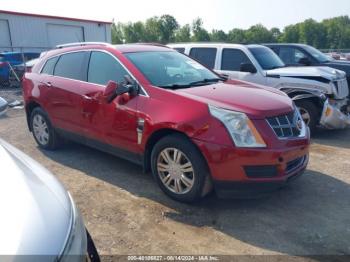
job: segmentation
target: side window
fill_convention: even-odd
[[[215,62],[217,50],[216,48],[191,48],[190,55],[192,57],[203,64],[207,66],[208,68],[213,69],[215,65]]]
[[[74,52],[76,53],[72,53],[61,55],[55,67],[54,71],[54,75],[63,77],[82,81],[86,81],[86,69],[88,56],[89,52]]]
[[[244,63],[251,63],[251,62],[244,52],[240,50],[236,49],[223,49],[222,55],[221,70],[234,71],[240,71],[241,64]]]
[[[296,48],[290,47],[281,47],[280,50],[279,55],[283,62],[288,65],[299,64],[299,62],[301,58],[305,58],[307,57],[303,52]]]
[[[58,55],[57,57],[54,57],[47,60],[43,68],[42,69],[41,73],[51,75],[53,75],[54,69],[55,66],[58,59]]]
[[[96,52],[91,52],[91,55],[88,72],[88,82],[94,83],[96,84],[105,85],[111,80],[119,83],[123,81],[125,75],[128,75],[128,73],[116,59],[110,55],[103,52]]]
[[[179,48],[174,48],[174,50],[178,51],[180,53],[184,53],[185,52],[185,48],[177,47]]]

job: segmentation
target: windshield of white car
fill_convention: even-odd
[[[285,67],[285,65],[281,59],[270,49],[266,47],[248,47],[249,51],[250,50],[254,57],[260,65],[264,70],[269,70],[278,68]]]
[[[186,56],[175,51],[153,51],[149,52],[142,52],[126,53],[125,55],[141,72],[149,81],[152,85],[160,87],[172,89],[187,88],[194,86],[205,85],[211,84],[223,80],[223,79],[199,63]]]
[[[302,47],[314,58],[320,63],[324,63],[327,62],[332,61],[332,59],[320,51],[315,48],[311,46],[306,45]]]

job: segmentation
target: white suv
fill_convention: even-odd
[[[350,127],[350,106],[347,98],[349,91],[345,73],[342,71],[327,67],[286,67],[282,61],[273,51],[266,47],[259,45],[222,44],[214,43],[186,43],[184,44],[169,44],[168,46],[193,58],[222,75],[232,79],[236,79],[273,87],[285,92],[292,98],[300,110],[304,120],[312,131],[318,124],[330,129]]]

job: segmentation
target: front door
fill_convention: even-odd
[[[217,71],[220,73],[230,77],[228,78],[241,80],[255,83],[260,84],[265,84],[263,78],[259,72],[255,73],[241,72],[240,70],[241,64],[246,63],[252,63],[246,54],[241,50],[233,48],[224,48],[222,51],[220,70]]]
[[[127,94],[122,95],[113,100],[111,103],[107,103],[101,99],[102,94],[108,82],[113,81],[120,85],[124,80],[124,76],[129,74],[113,54],[100,51],[92,51],[88,71],[88,76],[87,83],[84,83],[84,94],[82,102],[82,120],[81,124],[84,129],[85,136],[114,147],[134,152],[138,151],[137,136],[137,114],[138,96],[131,97]]]

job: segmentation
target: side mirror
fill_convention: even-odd
[[[252,63],[241,63],[240,67],[240,71],[243,72],[251,73],[253,74],[257,72],[256,68],[255,67]]]
[[[129,76],[127,74],[124,78],[124,79],[123,83],[119,84],[113,81],[109,81],[103,93],[103,97],[106,102],[110,103],[118,96],[128,93],[133,96],[138,94],[138,87],[137,83]]]
[[[298,63],[306,66],[310,66],[311,65],[311,61],[306,57],[302,57],[304,58],[300,58],[298,62]]]
[[[118,85],[117,83],[113,81],[109,81],[107,84],[105,89],[102,95],[103,99],[105,102],[109,103],[116,97],[115,94],[118,87]]]

